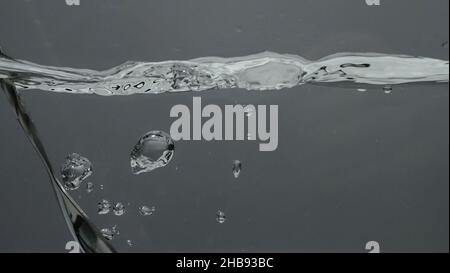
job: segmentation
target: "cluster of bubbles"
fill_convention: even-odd
[[[173,157],[175,147],[174,142],[168,134],[162,131],[150,131],[143,135],[132,149],[130,157],[131,172],[136,175],[147,172],[166,166],[170,162]],[[93,165],[87,158],[75,153],[71,153],[65,159],[61,167],[61,177],[65,190],[74,190],[78,189],[84,180],[93,174]],[[121,202],[111,203],[108,199],[103,199],[97,203],[97,213],[102,216],[111,213],[117,216],[123,216],[126,212],[125,205]],[[102,228],[101,233],[107,240],[111,240],[117,235],[119,235],[119,231],[116,225],[110,228]],[[155,206],[142,205],[138,207],[138,213],[143,216],[149,216],[154,214],[156,210]],[[235,179],[239,177],[242,166],[241,160],[232,160],[232,173]],[[216,213],[216,221],[222,225],[226,220],[225,213],[219,209]],[[91,193],[94,189],[94,183],[87,181],[86,186],[87,193]],[[246,108],[246,115],[254,115],[254,108]],[[127,240],[127,246],[132,247],[134,242]],[[100,189],[103,189],[103,185],[100,185]]]
[[[149,172],[155,169],[166,166],[171,160],[174,154],[174,142],[168,134],[162,131],[150,131],[141,137],[133,148],[130,155],[131,168],[133,174],[140,174],[145,172]],[[93,165],[87,158],[75,153],[70,153],[65,159],[61,167],[61,179],[66,190],[75,190],[79,188],[83,181],[93,173]],[[90,181],[86,186],[88,194],[94,190],[94,184]]]
[[[94,184],[91,182],[87,182],[86,187],[86,189],[87,193],[91,193],[94,189]]]
[[[119,216],[120,216],[124,215],[126,211],[125,206],[122,202],[118,202],[113,205],[112,206],[111,202],[105,199],[102,199],[97,205],[97,213],[100,215],[104,215],[108,214],[112,211],[114,215]],[[150,206],[142,205],[138,207],[138,211],[140,215],[146,216],[151,215],[156,211],[156,207],[154,206]]]

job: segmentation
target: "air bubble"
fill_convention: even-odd
[[[242,165],[241,161],[237,160],[234,160],[232,164],[232,170],[233,174],[236,179],[239,177],[241,171]]]
[[[226,220],[225,213],[223,211],[219,210],[218,210],[216,214],[216,221],[221,224],[225,222]]]
[[[92,182],[88,182],[86,185],[86,189],[87,193],[91,193],[94,189],[94,184]]]
[[[86,158],[76,153],[70,153],[66,158],[64,162],[61,167],[61,175],[64,186],[67,190],[73,190],[78,189],[83,180],[84,180],[92,174],[92,165],[90,161]]]
[[[115,236],[120,234],[118,228],[117,230],[117,226],[113,226],[112,228],[105,228],[101,229],[101,232],[105,239],[110,240],[112,240]]]
[[[132,173],[137,175],[138,174],[151,171],[157,168],[164,167],[169,163],[172,158],[174,154],[174,143],[171,137],[166,133],[162,131],[150,131],[140,138],[136,145],[133,148],[130,155],[131,161],[131,165]]]
[[[125,212],[125,206],[120,202],[119,202],[115,204],[113,208],[113,211],[116,216],[120,216],[124,214]]]
[[[139,207],[139,213],[143,216],[147,216],[152,215],[155,211],[156,210],[155,206],[149,207],[144,205]]]
[[[97,206],[98,210],[98,214],[101,215],[107,214],[109,213],[111,209],[111,205],[109,201],[105,199],[103,199],[103,200],[99,202]]]
[[[113,231],[112,233],[111,229],[107,228],[103,228],[102,230],[101,228],[101,232],[105,239],[110,240],[112,240],[114,236]]]
[[[383,90],[385,94],[389,94],[391,93],[393,89],[391,85],[387,85],[383,87]]]

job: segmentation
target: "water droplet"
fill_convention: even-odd
[[[225,214],[223,211],[219,210],[218,210],[216,214],[216,221],[221,224],[225,222],[226,219]]]
[[[130,157],[131,157],[131,165],[132,173],[137,175],[138,174],[151,171],[157,168],[163,167],[167,165],[173,157],[174,151],[174,143],[170,136],[166,133],[162,131],[150,131],[140,138],[139,140],[132,150]]]
[[[91,193],[94,189],[94,184],[92,182],[88,182],[86,185],[86,187],[87,193]]]
[[[239,176],[241,171],[242,165],[242,163],[238,160],[234,160],[232,165],[232,169],[234,177],[237,179]]]
[[[149,207],[144,205],[139,207],[139,213],[144,216],[148,216],[153,214],[154,213],[156,209],[155,206]]]
[[[104,185],[102,183],[100,186],[100,190],[103,190],[104,189]]]
[[[125,212],[125,206],[120,202],[119,202],[115,204],[113,208],[113,211],[116,216],[120,216],[124,214]]]
[[[108,214],[110,212],[111,206],[110,202],[108,200],[104,199],[100,201],[97,206],[98,210],[98,214],[101,215]]]
[[[78,189],[83,180],[84,180],[92,174],[92,165],[90,161],[86,158],[76,153],[70,153],[66,158],[64,162],[61,167],[61,175],[64,186],[67,190],[73,190]]]
[[[387,85],[383,87],[383,90],[385,94],[389,94],[391,93],[393,89],[391,85]]]
[[[133,247],[133,242],[131,240],[127,240],[127,243],[129,247]]]

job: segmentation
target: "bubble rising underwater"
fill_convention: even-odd
[[[173,158],[175,146],[171,137],[166,132],[156,130],[148,132],[141,137],[133,148],[130,155],[130,162],[132,173],[136,175],[166,166],[171,160]]]

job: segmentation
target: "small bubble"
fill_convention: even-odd
[[[103,228],[102,230],[101,228],[101,232],[105,239],[110,240],[112,240],[114,236],[113,231],[112,233],[111,229],[107,228]]]
[[[115,204],[113,208],[113,211],[116,216],[120,216],[124,214],[125,212],[125,206],[120,202],[119,202]]]
[[[391,85],[387,85],[383,87],[383,90],[385,94],[389,94],[391,93],[393,89]]]
[[[143,87],[145,85],[145,81],[144,83],[143,81],[135,85],[134,86],[134,87],[139,89]]]
[[[100,201],[97,206],[98,210],[98,214],[101,215],[108,214],[110,212],[111,206],[110,202],[108,200],[104,199]]]
[[[104,189],[104,185],[102,183],[100,186],[100,190],[103,190]]]
[[[241,161],[237,160],[234,160],[232,164],[232,170],[233,174],[236,179],[239,177],[241,171],[242,165]]]
[[[66,158],[64,162],[61,167],[61,172],[62,182],[64,183],[64,187],[68,190],[73,190],[78,189],[81,183],[88,177],[92,174],[92,165],[90,161],[86,158],[76,153],[70,153]]]
[[[362,92],[366,92],[367,90],[368,89],[360,88],[358,89],[357,90],[357,91]]]
[[[115,236],[120,234],[118,230],[116,225],[111,228],[105,228],[101,229],[101,232],[105,239],[110,240],[112,240]]]
[[[167,165],[173,157],[174,153],[174,143],[170,136],[166,133],[162,131],[150,131],[141,137],[137,143],[133,148],[130,155],[131,161],[131,165],[132,173],[137,175],[138,174],[151,171],[157,168],[163,167]]]
[[[219,210],[218,210],[216,214],[216,221],[221,224],[225,222],[226,220],[225,213],[223,211]]]
[[[92,182],[88,182],[86,185],[86,189],[87,193],[91,193],[94,189],[94,184]]]
[[[156,209],[155,206],[149,207],[144,205],[139,207],[139,213],[144,216],[148,216],[153,214],[154,213]]]
[[[133,242],[131,240],[127,240],[127,244],[129,247],[133,247]]]

